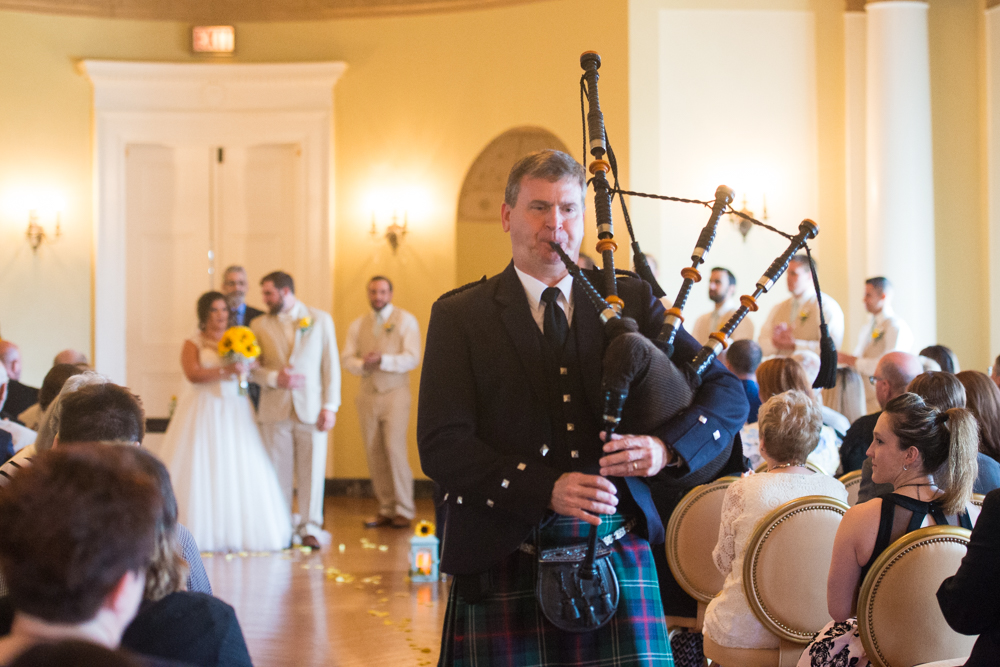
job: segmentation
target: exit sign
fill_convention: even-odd
[[[235,31],[233,26],[194,26],[193,31],[193,51],[197,53],[233,53],[235,46]]]

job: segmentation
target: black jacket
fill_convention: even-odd
[[[423,470],[447,493],[447,515],[441,566],[443,571],[458,575],[483,572],[517,549],[546,515],[554,484],[563,471],[556,456],[545,456],[540,451],[552,429],[546,398],[551,391],[539,334],[520,281],[511,263],[503,273],[435,302],[431,315],[422,370],[418,414],[418,443]],[[660,475],[689,474],[730,451],[733,438],[746,419],[748,404],[739,380],[716,361],[706,373],[691,407],[676,416],[654,435],[675,447],[687,466],[668,469]],[[597,413],[603,403],[600,389],[604,343],[603,326],[581,287],[574,281],[573,327],[588,406]],[[635,318],[645,335],[655,339],[663,322],[664,310],[645,282],[623,276],[617,288],[625,304],[624,314]],[[663,543],[663,527],[647,485],[637,478],[625,478],[630,493],[644,515],[649,541]],[[677,336],[675,360],[691,361],[701,346],[682,329]]]
[[[968,635],[980,634],[965,667],[986,667],[996,665],[1000,654],[1000,489],[988,493],[981,513],[973,530],[967,554],[963,559],[957,574],[944,580],[937,592],[937,596],[943,615],[951,627],[957,632]]]

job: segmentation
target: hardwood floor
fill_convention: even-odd
[[[216,596],[234,606],[256,667],[368,666],[381,665],[425,667],[437,663],[448,588],[448,583],[414,584],[407,579],[410,530],[386,528],[365,530],[362,519],[375,513],[376,503],[371,499],[328,498],[326,504],[326,526],[333,536],[333,545],[319,552],[289,551],[273,554],[205,554],[204,562]],[[417,501],[417,519],[433,520],[433,507],[430,500]]]

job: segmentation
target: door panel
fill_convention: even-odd
[[[183,341],[195,333],[197,321],[195,309],[197,297],[211,286],[208,268],[209,232],[209,173],[211,155],[206,146],[171,146],[132,144],[126,150],[126,271],[127,385],[140,396],[148,417],[167,417],[171,397],[179,393],[183,380],[179,359]]]

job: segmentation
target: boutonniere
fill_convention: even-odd
[[[807,310],[803,310],[798,314],[798,319],[800,324],[804,324],[806,320],[807,320],[809,316],[809,312]]]
[[[313,325],[313,319],[310,317],[304,317],[299,320],[298,324],[298,328],[301,333],[306,333]]]
[[[873,342],[877,341],[884,336],[884,331],[875,327],[872,331],[871,336]]]
[[[386,334],[390,333],[394,330],[395,326],[393,323],[388,322],[383,325],[383,329]]]

